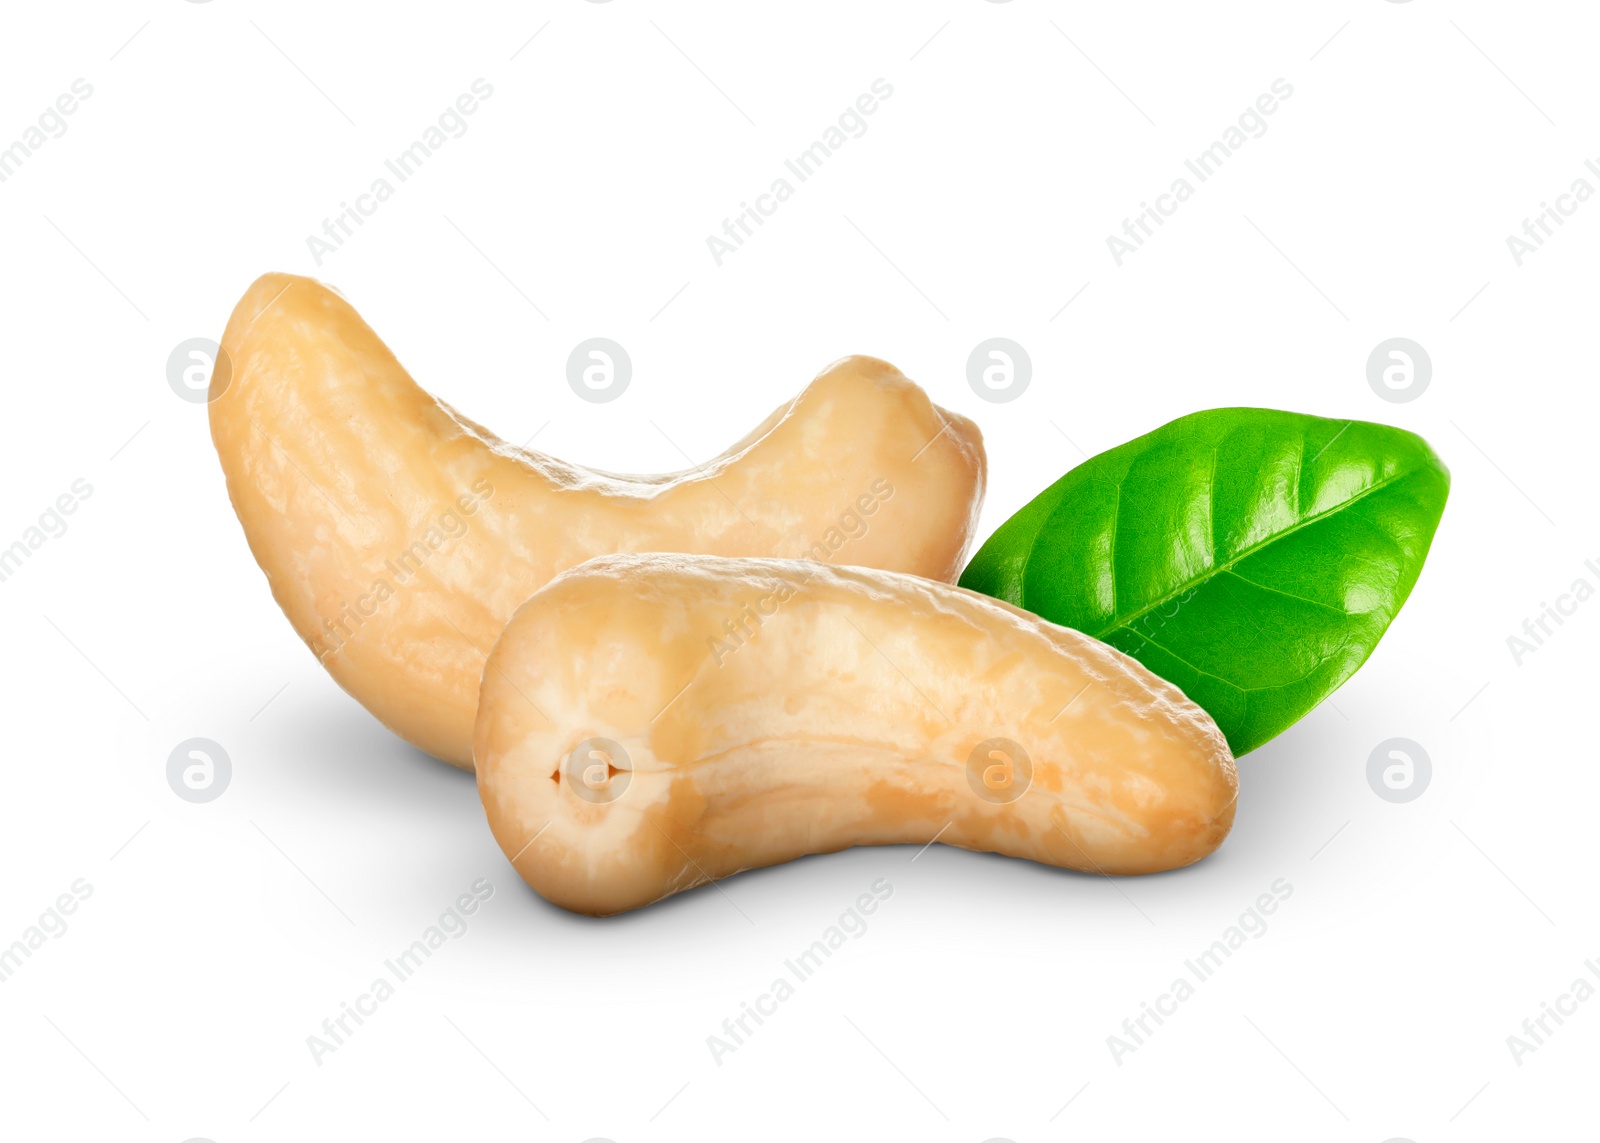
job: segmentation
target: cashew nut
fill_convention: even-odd
[[[478,784],[492,832],[523,878],[544,897],[569,910],[605,916],[736,872],[857,845],[940,842],[1103,874],[1145,873],[1188,865],[1215,850],[1231,828],[1238,779],[1226,741],[1209,716],[1174,687],[1108,645],[987,597],[913,576],[802,561],[674,555],[625,555],[595,559],[556,578],[519,608],[488,658],[474,738]]]
[[[972,539],[984,485],[984,453],[976,426],[931,404],[922,390],[885,362],[859,356],[838,362],[721,456],[682,474],[630,477],[588,470],[507,444],[424,392],[342,296],[311,280],[273,273],[256,281],[234,310],[221,343],[232,369],[214,372],[210,420],[233,506],[279,605],[334,678],[387,726],[428,753],[467,769],[483,659],[515,607],[556,574],[601,553],[672,551],[827,558],[953,581]]]

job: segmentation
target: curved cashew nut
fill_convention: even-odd
[[[437,758],[470,769],[470,738],[485,656],[516,606],[555,575],[599,554],[652,550],[827,558],[951,580],[959,573],[976,524],[986,473],[980,434],[972,422],[931,405],[924,392],[885,362],[859,356],[838,362],[721,456],[682,474],[630,477],[588,470],[507,444],[424,392],[349,304],[333,291],[309,279],[269,273],[239,301],[221,341],[232,371],[214,376],[210,424],[234,508],[280,607],[336,680],[391,729]]]
[[[856,845],[940,842],[1103,874],[1141,873],[1182,867],[1214,851],[1231,828],[1238,779],[1226,741],[1210,717],[1173,686],[1103,643],[987,597],[916,577],[808,562],[665,555],[597,558],[555,579],[518,609],[490,656],[473,740],[479,787],[492,832],[526,882],[566,909],[604,916],[737,872]],[[585,769],[597,749],[605,766]]]

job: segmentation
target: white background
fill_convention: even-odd
[[[1597,204],[1588,203],[1519,268],[1505,240],[1600,157],[1600,83],[1590,5],[1343,1],[1125,5],[1112,14],[1062,2],[364,4],[131,1],[8,7],[0,33],[0,147],[11,143],[79,76],[94,93],[0,191],[6,401],[0,547],[82,477],[94,493],[0,590],[8,746],[0,814],[0,944],[15,940],[79,877],[94,893],[0,990],[0,1106],[5,1135],[38,1139],[739,1138],[1485,1140],[1576,1137],[1590,1115],[1600,1000],[1585,1004],[1519,1065],[1506,1041],[1600,956],[1593,868],[1597,601],[1517,665],[1505,640],[1600,558],[1593,516]],[[201,406],[173,395],[164,363],[185,338],[215,337],[249,281],[268,269],[313,274],[341,288],[425,386],[508,438],[608,470],[665,471],[719,452],[839,355],[879,354],[984,428],[992,472],[983,535],[1078,461],[1193,409],[1244,403],[1397,423],[1426,435],[1453,468],[1453,495],[1419,587],[1373,658],[1331,701],[1242,764],[1238,825],[1217,855],[1182,873],[1116,882],[940,847],[853,851],[752,874],[607,922],[563,914],[522,887],[487,832],[472,780],[392,738],[321,672],[275,607],[229,507]],[[479,877],[496,889],[472,923],[319,1067],[306,1040]],[[895,92],[838,155],[720,268],[704,241],[881,76]],[[305,242],[480,76],[495,89],[468,125],[320,267]],[[869,925],[720,1066],[705,1043],[878,877],[895,890]],[[1281,76],[1295,93],[1240,152],[1120,268],[1105,242]],[[1115,1062],[1106,1042],[1279,877],[1295,890],[1270,924],[1134,1053]],[[626,345],[636,372],[622,400],[587,405],[565,383],[566,353],[596,334]],[[965,381],[967,353],[993,335],[1020,341],[1035,364],[1031,389],[1009,405],[982,401]],[[192,806],[167,788],[167,753],[195,735],[224,745],[235,776],[218,801]],[[1390,404],[1367,386],[1367,354],[1393,335],[1425,345],[1435,372],[1420,400]],[[1424,745],[1435,773],[1422,798],[1393,806],[1367,786],[1368,753],[1396,735]]]

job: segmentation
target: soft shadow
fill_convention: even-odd
[[[353,700],[330,699],[305,707],[279,725],[270,743],[277,771],[286,783],[310,796],[340,801],[359,800],[364,807],[416,809],[443,801],[478,801],[474,776],[435,759],[391,733]]]
[[[1307,831],[1320,832],[1339,811],[1331,808],[1344,804],[1351,763],[1350,748],[1344,737],[1308,719],[1237,761],[1240,784],[1239,803],[1233,831],[1220,852],[1255,854],[1282,853],[1306,849]]]
[[[833,853],[806,855],[786,863],[746,871],[676,894],[647,906],[604,918],[572,913],[548,902],[519,879],[516,886],[520,903],[538,915],[537,927],[579,936],[616,930],[647,931],[661,935],[682,929],[703,940],[708,916],[730,917],[735,928],[747,926],[739,912],[757,925],[779,913],[791,913],[797,901],[820,904],[819,921],[844,910],[879,877],[886,877],[898,890],[916,880],[923,892],[932,892],[953,912],[964,916],[1003,897],[1022,905],[1042,905],[1065,909],[1078,902],[1086,909],[1101,909],[1107,901],[1099,891],[1108,879],[1104,874],[1065,869],[994,853],[970,851],[949,846],[904,845],[854,847]],[[1185,885],[1185,893],[1200,891],[1208,862],[1179,870],[1114,880],[1123,885]]]
[[[784,911],[796,901],[828,900],[842,883],[851,899],[877,877],[928,883],[922,871],[937,853],[937,894],[954,908],[993,902],[996,896],[1067,908],[1104,875],[945,846],[900,845],[853,848],[744,872],[612,917],[596,918],[570,912],[544,900],[503,864],[496,882],[514,896],[529,928],[576,937],[618,930],[664,933],[703,927],[708,916],[724,909],[738,926]],[[315,701],[278,725],[267,744],[274,759],[274,784],[298,797],[336,805],[359,804],[362,816],[435,820],[443,804],[450,820],[440,824],[430,860],[460,868],[455,877],[479,872],[486,850],[496,849],[483,820],[473,776],[428,756],[390,732],[357,704],[341,695]],[[1340,776],[1339,747],[1313,728],[1297,727],[1240,760],[1240,804],[1232,834],[1217,853],[1190,867],[1116,880],[1129,888],[1160,889],[1152,897],[1205,892],[1208,882],[1232,883],[1233,871],[1262,853],[1281,852],[1304,837],[1308,824],[1322,825],[1317,804],[1334,799]]]

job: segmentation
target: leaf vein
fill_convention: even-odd
[[[1347,618],[1352,614],[1347,610],[1322,601],[1298,595],[1280,588],[1249,579],[1232,569],[1217,574],[1229,576],[1257,589],[1279,596],[1331,611],[1338,615]],[[1244,604],[1236,599],[1242,609]]]
[[[1366,498],[1399,481],[1414,477],[1419,473],[1419,469],[1408,469],[1376,482],[1357,495],[1302,520],[1291,527],[1272,534],[1243,550],[1229,560],[1185,581],[1138,610],[1126,616],[1116,618],[1114,626],[1088,633],[1103,640],[1118,627],[1127,626],[1190,589],[1222,573],[1231,572],[1235,566],[1260,550],[1284,539],[1318,522],[1350,508]]]

